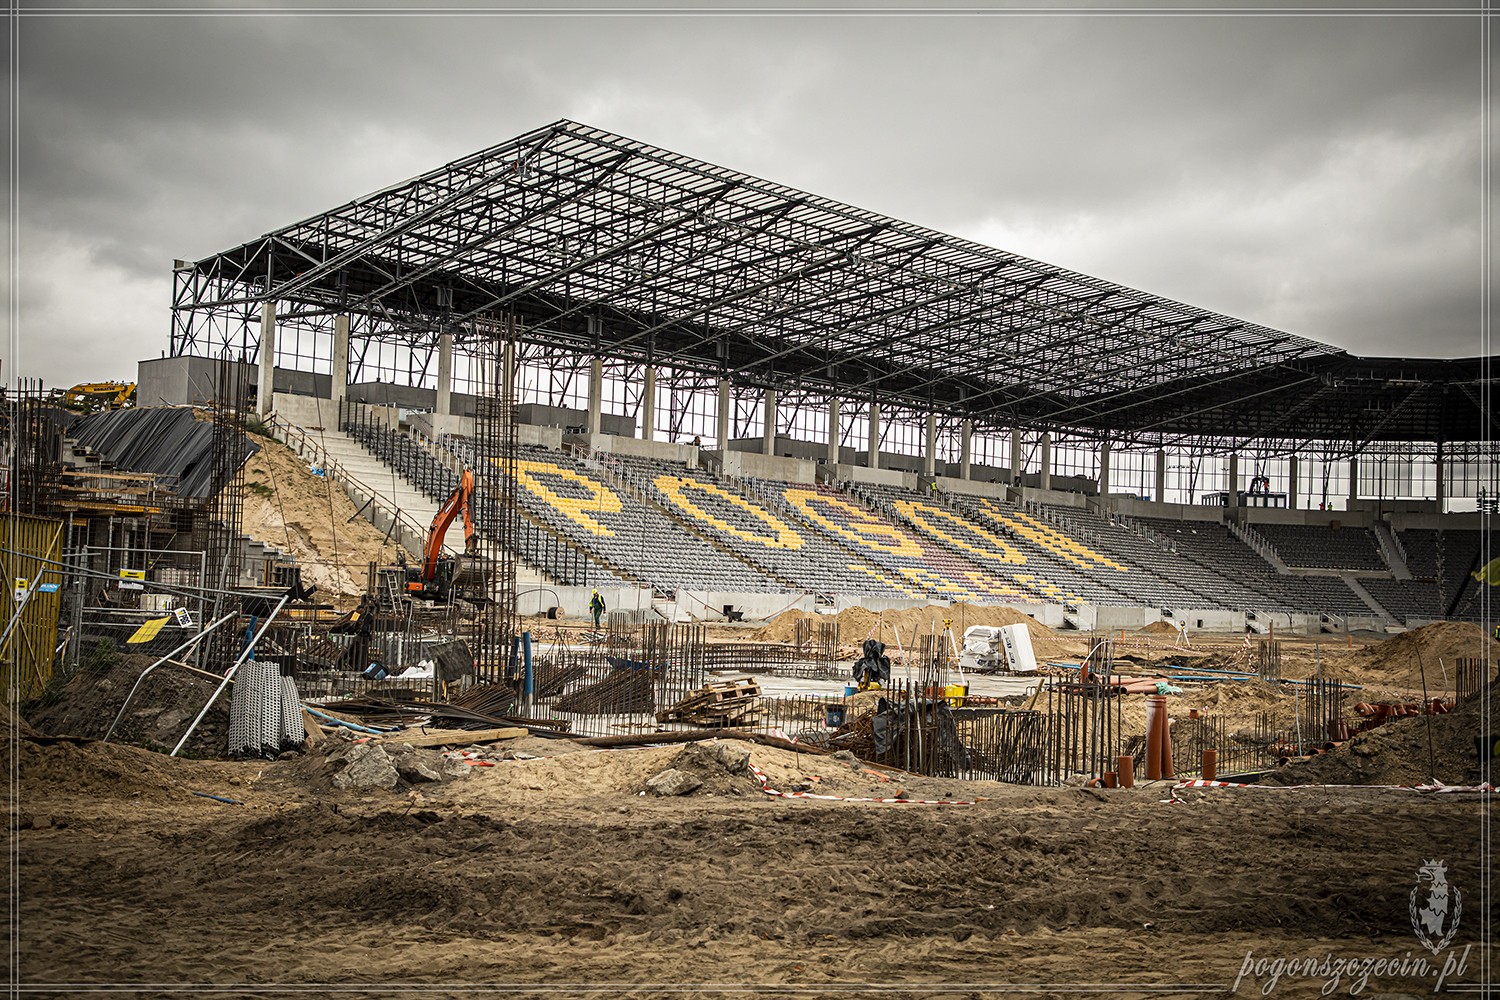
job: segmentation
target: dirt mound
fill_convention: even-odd
[[[23,718],[8,706],[0,706],[0,741],[8,741],[14,736],[18,735],[24,737],[37,735],[37,731]]]
[[[1430,684],[1436,685],[1444,667],[1451,673],[1454,662],[1460,658],[1494,659],[1500,651],[1495,643],[1477,625],[1467,622],[1437,622],[1401,634],[1358,651],[1355,657],[1355,668],[1373,677],[1382,678],[1415,676],[1420,667],[1427,672]]]
[[[148,797],[156,799],[176,798],[185,795],[182,770],[173,765],[183,763],[156,753],[132,747],[98,743],[82,744],[67,743],[41,744],[23,740],[17,749],[23,799],[29,806],[61,797],[98,797],[120,799]]]
[[[1479,695],[1466,700],[1450,714],[1406,717],[1363,733],[1329,752],[1292,763],[1263,779],[1265,783],[1283,785],[1315,784],[1416,785],[1435,779],[1446,784],[1469,785],[1479,780],[1480,768],[1475,742],[1481,731],[1482,715],[1487,701],[1492,718],[1500,709],[1500,687],[1491,682]]]
[[[103,739],[136,682],[155,659],[137,654],[124,654],[102,669],[83,668],[62,686],[49,689],[41,698],[22,707],[32,726],[47,734]],[[216,688],[215,681],[165,664],[145,678],[111,739],[115,742],[134,744],[153,749],[172,749]],[[231,690],[224,691],[183,750],[185,755],[221,757],[226,750],[228,739],[228,712]]]
[[[1136,630],[1136,634],[1161,635],[1166,635],[1175,636],[1179,634],[1179,629],[1175,626],[1165,621],[1157,621],[1148,624]]]
[[[320,598],[342,605],[349,604],[363,592],[368,563],[393,563],[397,546],[386,541],[384,534],[362,517],[342,489],[326,477],[312,474],[305,462],[283,444],[272,439],[256,437],[260,450],[245,464],[243,530],[254,539],[276,547],[296,559],[307,583],[317,585]]]
[[[951,621],[956,636],[961,637],[964,630],[973,625],[999,626],[1025,623],[1033,639],[1058,637],[1058,633],[1015,608],[1004,606],[982,606],[959,602],[951,606],[931,605],[919,608],[875,612],[858,606],[845,609],[837,615],[842,646],[847,650],[856,650],[866,638],[878,638],[893,649],[913,647],[916,636],[941,628],[945,619]],[[824,623],[831,617],[792,610],[777,616],[755,633],[754,639],[764,642],[794,642],[796,637],[796,622],[804,618]]]

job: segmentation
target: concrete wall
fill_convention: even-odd
[[[1068,506],[1082,508],[1087,506],[1087,501],[1085,496],[1079,493],[1062,491],[1055,489],[1044,490],[1030,486],[1025,486],[1023,478],[1023,486],[1018,491],[1020,499],[1045,504],[1057,506]]]
[[[729,605],[747,620],[762,621],[788,610],[798,610],[810,613],[815,610],[815,599],[813,594],[729,592],[693,590],[678,590],[676,604],[679,620],[693,620],[724,621],[723,606]]]
[[[1226,508],[1195,505],[1174,504],[1150,502],[1112,496],[1105,502],[1107,506],[1124,516],[1129,516],[1192,521],[1222,522]]]
[[[567,617],[590,618],[589,604],[592,596],[592,588],[586,587],[545,585],[541,587],[520,587],[518,594],[518,611],[524,615],[544,615],[550,607],[559,607]],[[652,592],[647,588],[606,588],[598,588],[609,610],[619,611],[652,608]]]
[[[1409,529],[1480,530],[1484,524],[1482,514],[1475,512],[1450,513],[1440,515],[1434,512],[1420,513],[1402,513],[1392,514],[1390,519],[1391,526],[1397,530]]]
[[[1010,488],[1002,482],[986,482],[967,480],[940,475],[937,480],[940,490],[959,494],[989,497],[1004,500],[1008,498]]]
[[[1173,608],[1174,616],[1170,621],[1177,622],[1186,622],[1189,633],[1197,631],[1232,632],[1245,632],[1246,616],[1243,611],[1227,611],[1216,609],[1183,609]]]
[[[205,405],[214,402],[218,363],[216,359],[192,356],[151,359],[138,362],[137,380],[137,403],[141,406],[180,405]],[[275,394],[281,394],[328,397],[331,391],[330,375],[276,368],[274,374]],[[259,368],[254,363],[234,362],[252,393]]]
[[[833,611],[842,611],[851,607],[862,607],[873,612],[880,612],[889,610],[898,611],[926,607],[932,605],[945,607],[951,605],[950,601],[938,599],[913,599],[862,597],[843,595],[835,595]]]
[[[748,477],[797,483],[815,483],[817,463],[810,460],[766,456],[755,452],[733,450],[722,456],[724,475],[735,477]]]
[[[1028,615],[1040,623],[1052,628],[1060,628],[1064,621],[1064,609],[1062,605],[1049,603],[1013,603],[1008,605]]]
[[[1281,524],[1308,525],[1330,527],[1336,523],[1343,527],[1370,527],[1376,519],[1374,513],[1368,510],[1336,511],[1303,510],[1276,508],[1243,507],[1239,509],[1244,521],[1253,526],[1257,524]]]
[[[563,438],[567,443],[582,446],[597,451],[614,454],[654,459],[696,467],[699,449],[690,444],[681,444],[663,441],[648,441],[637,438],[606,433],[596,434],[578,434],[564,433]]]
[[[1355,511],[1368,512],[1377,517],[1399,514],[1437,514],[1437,500],[1411,499],[1359,499],[1354,506]]]
[[[434,389],[418,388],[378,382],[366,382],[350,384],[347,391],[349,400],[364,403],[391,406],[407,410],[433,410],[436,400],[436,393]]]
[[[1009,484],[1012,478],[1011,469],[971,463],[970,472],[970,480],[985,483],[998,483]],[[957,479],[961,478],[962,466],[961,462],[937,462],[937,469],[940,475]]]
[[[914,490],[918,488],[917,474],[891,469],[875,469],[849,464],[840,464],[833,467],[831,471],[835,479],[843,481],[864,482],[879,485],[887,485]]]
[[[1136,607],[1113,607],[1097,606],[1095,610],[1095,627],[1101,630],[1111,631],[1121,629],[1134,630],[1161,619],[1160,610],[1156,608]]]
[[[531,403],[517,405],[517,419],[519,423],[562,428],[566,434],[584,434],[588,425],[588,414],[585,410]],[[601,430],[604,434],[628,438],[634,437],[636,433],[636,422],[632,417],[603,413],[600,424]]]
[[[331,400],[314,396],[289,394],[278,391],[274,394],[273,405],[273,412],[282,419],[308,430],[336,429],[338,421],[338,408]]]

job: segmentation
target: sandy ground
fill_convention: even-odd
[[[249,536],[291,554],[302,568],[304,580],[319,587],[319,599],[346,608],[352,606],[364,591],[368,564],[394,565],[399,549],[363,517],[341,488],[325,477],[313,475],[306,464],[281,442],[262,437],[255,438],[260,450],[245,464],[243,529]]]
[[[661,997],[716,983],[720,995],[1062,996],[1091,984],[1121,984],[1109,996],[1220,995],[1253,956],[1383,958],[1423,955],[1408,914],[1408,895],[1425,858],[1442,859],[1467,901],[1455,948],[1475,943],[1481,914],[1479,832],[1493,810],[1477,797],[1360,789],[1225,789],[1171,793],[1162,785],[1115,792],[916,780],[901,790],[914,797],[950,791],[985,798],[973,806],[891,805],[768,798],[748,776],[723,774],[708,793],[667,800],[637,795],[646,778],[674,760],[679,748],[573,753],[478,768],[465,780],[387,793],[333,792],[309,758],[268,764],[174,760],[130,748],[23,740],[7,753],[18,766],[19,979],[24,985],[99,984],[214,984],[223,995],[250,995],[254,984],[303,984],[311,993],[416,984],[402,995],[468,996],[476,984],[536,984],[535,993],[582,995],[590,983],[614,995]],[[751,758],[779,788],[800,782],[843,795],[894,794],[886,783],[831,760],[750,746]],[[1432,979],[1384,978],[1365,992],[1431,992]],[[1281,982],[1272,995],[1316,996],[1324,981]],[[197,790],[241,800],[235,806],[192,795]],[[1480,960],[1472,953],[1465,980],[1475,981]],[[1259,983],[1241,982],[1239,995],[1259,995]],[[531,752],[567,747],[527,740]]]

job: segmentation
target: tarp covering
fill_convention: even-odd
[[[179,496],[206,497],[212,492],[212,454],[213,424],[196,418],[191,407],[144,407],[98,412],[82,418],[68,434],[77,447],[95,452],[119,471],[152,474],[175,477]],[[241,463],[260,449],[247,440]]]

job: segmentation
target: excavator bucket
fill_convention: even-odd
[[[488,597],[495,568],[492,560],[479,555],[461,555],[456,557],[456,562],[452,584],[453,589],[470,597]]]

